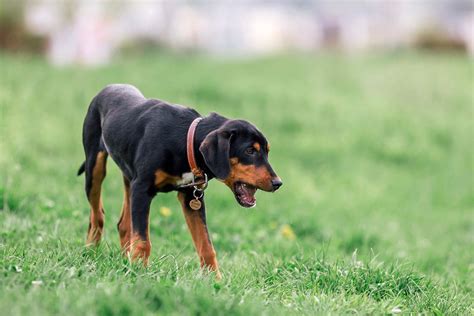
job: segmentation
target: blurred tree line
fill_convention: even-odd
[[[26,0],[4,0],[0,2],[0,49],[13,52],[19,52],[23,51],[37,53],[44,53],[47,45],[47,38],[42,36],[33,34],[27,30],[24,21],[24,15],[26,3]]]

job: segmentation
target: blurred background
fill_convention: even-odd
[[[473,0],[233,1],[122,1],[0,0],[0,254],[0,312],[9,310],[9,315],[110,315],[201,314],[282,315],[303,314],[405,314],[472,315],[474,303],[474,76],[474,4]],[[121,172],[110,158],[103,188],[106,214],[104,246],[93,258],[83,250],[88,224],[89,207],[84,192],[84,178],[75,175],[84,158],[81,140],[83,119],[92,98],[106,85],[117,82],[134,84],[147,96],[194,107],[202,116],[214,111],[230,118],[243,118],[255,124],[271,142],[270,162],[285,184],[276,194],[257,192],[258,204],[253,210],[240,209],[228,188],[213,180],[206,194],[209,227],[226,280],[221,287],[205,286],[196,275],[199,264],[175,194],[162,194],[153,201],[150,232],[152,241],[151,269],[133,276],[123,272],[116,225],[122,204],[123,186]],[[408,272],[394,270],[389,266],[410,268]]]
[[[148,50],[155,48],[180,52],[197,52],[221,56],[241,57],[293,51],[312,52],[329,49],[350,53],[358,53],[376,50],[393,50],[410,48],[457,51],[474,56],[474,2],[470,0],[362,0],[320,1],[316,0],[240,1],[149,1],[138,0],[100,1],[2,0],[0,11],[0,49],[17,52],[24,51],[44,54],[53,65],[74,64],[94,65],[108,63],[117,53]]]

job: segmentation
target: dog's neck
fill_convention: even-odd
[[[215,177],[212,172],[207,166],[201,153],[198,149],[208,134],[216,130],[229,120],[226,118],[216,113],[211,113],[209,116],[205,117],[201,120],[197,126],[195,133],[194,148],[194,152],[197,165],[200,168],[211,178]]]

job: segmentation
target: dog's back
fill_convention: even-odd
[[[98,108],[101,114],[106,114],[107,111],[116,107],[131,106],[137,105],[142,103],[147,100],[140,91],[135,87],[131,85],[127,84],[110,84],[100,91],[95,98]]]
[[[99,152],[110,155],[126,175],[132,177],[136,172],[134,163],[139,153],[144,151],[151,154],[139,159],[159,159],[155,156],[164,157],[163,153],[167,151],[186,150],[181,140],[186,137],[187,127],[200,114],[194,110],[181,105],[172,104],[156,99],[148,99],[134,86],[126,84],[113,84],[107,86],[99,92],[90,104],[83,126],[83,142],[86,155],[86,163],[79,169],[79,174],[86,171],[86,179],[88,173],[92,173],[96,158]]]

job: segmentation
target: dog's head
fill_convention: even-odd
[[[255,192],[259,189],[270,192],[276,191],[283,183],[273,170],[268,160],[269,145],[266,139],[263,135],[255,126],[248,122],[243,120],[229,120],[223,126],[207,135],[199,149],[203,156],[207,166],[217,178],[226,184],[233,192],[238,203],[244,207],[252,207],[256,205]]]

